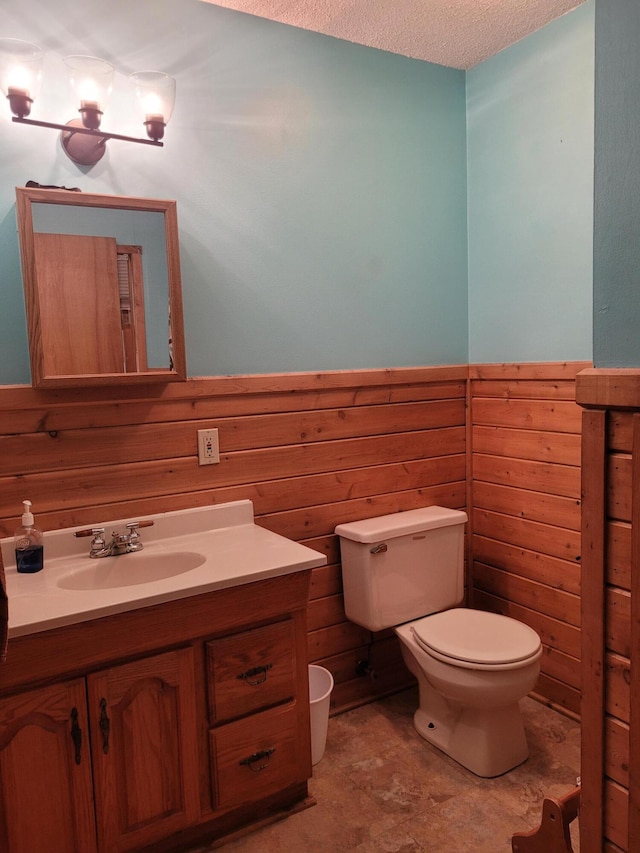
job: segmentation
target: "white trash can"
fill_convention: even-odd
[[[334,684],[333,676],[327,669],[316,665],[309,665],[309,685],[311,740],[312,764],[316,764],[322,759],[325,750],[328,726],[330,699]]]

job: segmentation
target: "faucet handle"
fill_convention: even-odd
[[[106,548],[106,542],[103,535],[104,533],[104,528],[93,528],[94,537],[91,542],[90,551],[90,556],[94,555],[100,552]]]
[[[80,538],[92,536],[96,536],[105,532],[105,528],[103,527],[101,528],[88,528],[74,532],[74,537]]]
[[[154,526],[154,521],[150,519],[149,520],[135,521],[129,522],[125,524],[126,528],[132,531],[136,530],[140,528],[144,528]]]
[[[128,543],[131,550],[141,550],[143,546],[137,529],[153,526],[155,521],[151,520],[143,520],[139,521],[128,522],[125,526],[129,530],[128,539]]]
[[[105,531],[105,527],[98,527],[94,528],[89,528],[74,532],[74,536],[81,538],[90,536],[94,537],[91,542],[89,556],[93,558],[106,548],[106,543],[103,535]]]

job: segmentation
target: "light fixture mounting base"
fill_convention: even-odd
[[[106,142],[108,135],[103,136],[98,132],[87,134],[81,119],[72,119],[65,126],[61,133],[61,145],[71,160],[82,165],[94,165],[102,158],[106,150]],[[83,132],[78,132],[73,128],[83,128]]]

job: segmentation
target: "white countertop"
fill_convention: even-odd
[[[17,573],[13,538],[0,540],[4,562],[9,606],[9,637],[16,637],[226,588],[325,565],[327,557],[316,551],[256,525],[251,500],[238,502],[91,525],[106,528],[105,537],[109,541],[111,530],[124,530],[124,523],[133,520],[153,520],[155,526],[139,530],[145,548],[141,551],[113,557],[92,559],[88,556],[91,538],[75,538],[72,533],[88,526],[44,533],[44,569],[34,574]],[[151,581],[144,576],[150,571],[156,575]],[[180,567],[176,574],[174,563]]]

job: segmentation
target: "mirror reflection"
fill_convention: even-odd
[[[17,207],[33,382],[35,386],[97,384],[120,384],[128,382],[170,381],[186,377],[175,202],[92,195],[66,191],[17,188]]]

